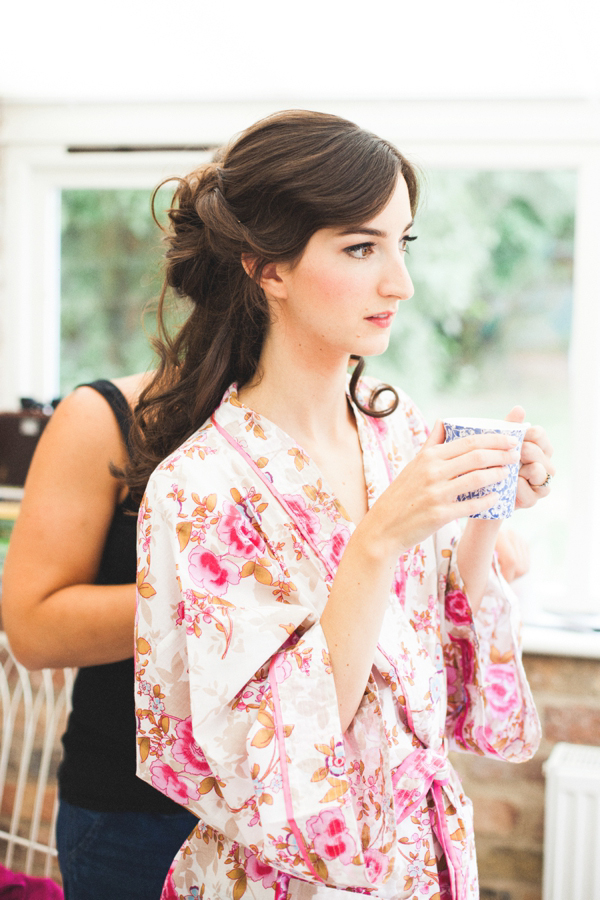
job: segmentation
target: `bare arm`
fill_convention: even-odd
[[[109,463],[123,464],[125,450],[118,425],[106,401],[94,389],[82,387],[62,401],[42,434],[29,471],[20,514],[13,531],[3,577],[2,611],[5,628],[15,655],[28,668],[90,665],[117,661],[132,656],[135,601],[135,585],[102,586],[91,584],[95,579],[106,537],[122,486],[109,472]]]

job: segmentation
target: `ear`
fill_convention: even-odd
[[[284,282],[279,271],[283,267],[278,264],[273,262],[265,265],[261,273],[259,281],[259,285],[268,297],[280,300],[287,298],[287,293]],[[248,276],[255,280],[256,258],[245,254],[242,258],[242,265]]]

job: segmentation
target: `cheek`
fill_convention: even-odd
[[[360,300],[364,297],[364,278],[360,278],[360,272],[348,272],[343,266],[339,269],[331,265],[307,271],[304,281],[304,288],[307,294],[319,302],[327,302],[328,308],[348,306],[348,302],[356,298]]]

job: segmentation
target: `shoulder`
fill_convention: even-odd
[[[111,444],[115,450],[121,448],[122,436],[113,409],[101,392],[88,385],[81,385],[61,400],[51,419],[48,428],[52,425],[54,431],[66,430],[75,441],[93,437],[95,445]],[[110,380],[123,395],[131,410],[137,402],[141,392],[152,377],[152,373],[140,373]]]
[[[42,436],[46,444],[50,440],[59,442],[63,440],[73,446],[90,443],[107,446],[111,445],[116,449],[120,448],[122,440],[119,427],[111,408],[103,396],[93,388],[86,386],[81,386],[62,399],[53,414]]]
[[[201,493],[205,488],[211,491],[218,486],[222,477],[231,479],[231,459],[234,452],[209,419],[156,467],[149,479],[146,494],[157,499],[164,494],[165,487],[170,492],[175,484],[179,490],[187,487]]]
[[[111,379],[113,384],[119,389],[126,399],[131,409],[133,409],[137,403],[141,393],[151,381],[155,373],[151,372],[139,373],[119,378]]]
[[[78,504],[85,506],[96,497],[105,498],[108,505],[116,503],[119,487],[117,479],[112,475],[111,465],[123,466],[125,459],[125,450],[118,423],[110,407],[102,396],[92,388],[83,386],[76,389],[61,401],[52,415],[39,440],[28,471],[25,489],[25,497],[28,507],[49,502],[64,509],[73,509]]]
[[[53,464],[59,458],[63,464],[97,472],[111,482],[115,481],[109,470],[111,462],[121,467],[125,462],[125,449],[119,424],[109,403],[99,391],[87,385],[81,385],[63,398],[52,415],[41,437],[36,454],[37,460],[48,458]],[[113,384],[122,392],[130,407],[134,406],[151,374],[143,373],[113,380]]]

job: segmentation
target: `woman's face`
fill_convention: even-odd
[[[282,335],[289,347],[327,357],[352,354],[367,356],[380,354],[387,348],[392,324],[400,302],[413,296],[413,288],[405,260],[412,219],[408,189],[404,179],[399,177],[395,190],[386,207],[371,220],[349,228],[328,227],[319,230],[311,237],[299,262],[293,266],[279,265],[268,267],[262,287],[273,304],[274,320],[271,336]]]

